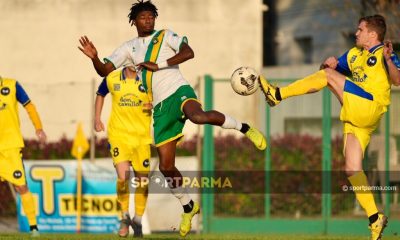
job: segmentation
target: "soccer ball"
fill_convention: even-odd
[[[239,94],[245,96],[253,94],[258,88],[258,84],[257,80],[259,76],[259,75],[253,68],[247,67],[240,67],[234,71],[231,77],[231,85],[234,91]]]

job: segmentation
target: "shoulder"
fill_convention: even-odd
[[[121,73],[121,72],[123,69],[124,68],[119,68],[115,70],[110,73],[109,74],[106,78],[107,81],[111,81],[115,79],[116,78],[118,78],[119,80]]]

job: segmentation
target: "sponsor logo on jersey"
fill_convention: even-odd
[[[114,91],[120,91],[120,84],[116,83],[114,85]]]
[[[22,177],[22,172],[19,170],[17,170],[13,172],[13,177],[16,179],[18,179]]]
[[[124,106],[133,107],[141,106],[142,104],[142,100],[139,100],[137,96],[133,94],[126,94],[120,98],[119,106],[124,107]]]
[[[375,65],[377,62],[377,58],[374,56],[370,56],[372,57],[369,57],[367,61],[367,65],[371,67]]]
[[[354,63],[357,57],[358,56],[354,55],[351,57],[350,63]]]
[[[145,91],[145,89],[143,85],[141,83],[138,87],[138,89],[139,91],[144,93]]]
[[[0,91],[2,95],[6,96],[10,93],[10,89],[7,87],[3,87]]]
[[[144,167],[148,167],[150,164],[149,160],[147,159],[143,161],[143,165]]]
[[[136,51],[135,47],[132,47],[132,52],[134,53]]]

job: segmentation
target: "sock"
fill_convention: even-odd
[[[348,179],[352,185],[352,186],[356,188],[354,191],[356,195],[356,197],[361,206],[363,207],[366,212],[368,217],[372,216],[378,212],[374,199],[374,197],[370,190],[363,189],[361,188],[365,188],[369,186],[366,175],[363,171],[360,171],[349,177],[348,178]]]
[[[247,123],[243,123],[242,125],[242,129],[241,127],[240,132],[242,132],[244,135],[250,128],[250,127]]]
[[[148,189],[147,185],[141,184],[137,187],[135,193],[135,218],[138,214],[138,216],[143,216],[145,209],[148,197]]]
[[[242,123],[241,123],[235,119],[228,115],[224,114],[225,118],[225,120],[221,127],[227,129],[233,129],[240,130],[242,127]]]
[[[373,222],[377,221],[379,216],[378,217],[378,212],[374,214],[370,216],[369,215],[369,220],[370,224],[375,223]]]
[[[280,95],[281,99],[285,99],[289,97],[311,93],[321,90],[323,87],[327,86],[327,78],[326,74],[324,70],[321,70],[317,72],[302,79],[298,80],[291,84],[285,87],[281,87],[280,90]]]
[[[32,226],[36,226],[37,224],[36,219],[35,204],[34,199],[32,193],[28,191],[28,192],[25,193],[20,195],[23,208],[23,209],[28,220],[29,225]]]
[[[184,212],[187,213],[191,212],[193,208],[194,204],[194,203],[191,199],[190,202],[188,204],[184,205],[183,206]]]
[[[134,222],[140,224],[141,224],[142,219],[142,215],[140,215],[140,216],[135,213],[135,215],[133,219]]]
[[[129,188],[127,182],[127,181],[122,180],[118,179],[117,182],[117,201],[121,209],[122,217],[124,217],[124,214],[128,212],[129,214]]]
[[[171,191],[176,198],[178,198],[178,199],[182,205],[183,206],[190,204],[191,200],[192,201],[189,195],[188,194],[186,189],[181,187],[177,187],[175,188],[171,188]],[[185,208],[184,206],[184,210],[185,212]]]

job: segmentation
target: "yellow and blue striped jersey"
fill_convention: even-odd
[[[110,141],[122,141],[126,144],[132,146],[136,146],[140,144],[149,144],[153,141],[150,134],[151,120],[151,109],[147,108],[150,102],[148,96],[139,78],[133,79],[126,78],[124,71],[125,68],[113,71],[105,78],[103,80],[98,89],[97,94],[104,97],[110,92],[112,96],[112,108],[110,117],[108,122],[107,133]]]
[[[338,59],[338,64],[336,70],[350,78],[351,82],[345,84],[344,91],[375,101],[385,106],[390,105],[390,93],[391,83],[383,53],[383,49],[384,45],[381,43],[368,50],[355,47],[349,50]],[[398,69],[400,69],[400,62],[396,54],[392,53],[391,59]]]
[[[0,77],[0,150],[14,148],[20,148],[24,147],[24,144],[20,128],[20,123],[18,111],[18,102],[25,106],[30,103],[30,99],[25,91],[22,87],[17,81],[13,79],[3,78]]]

